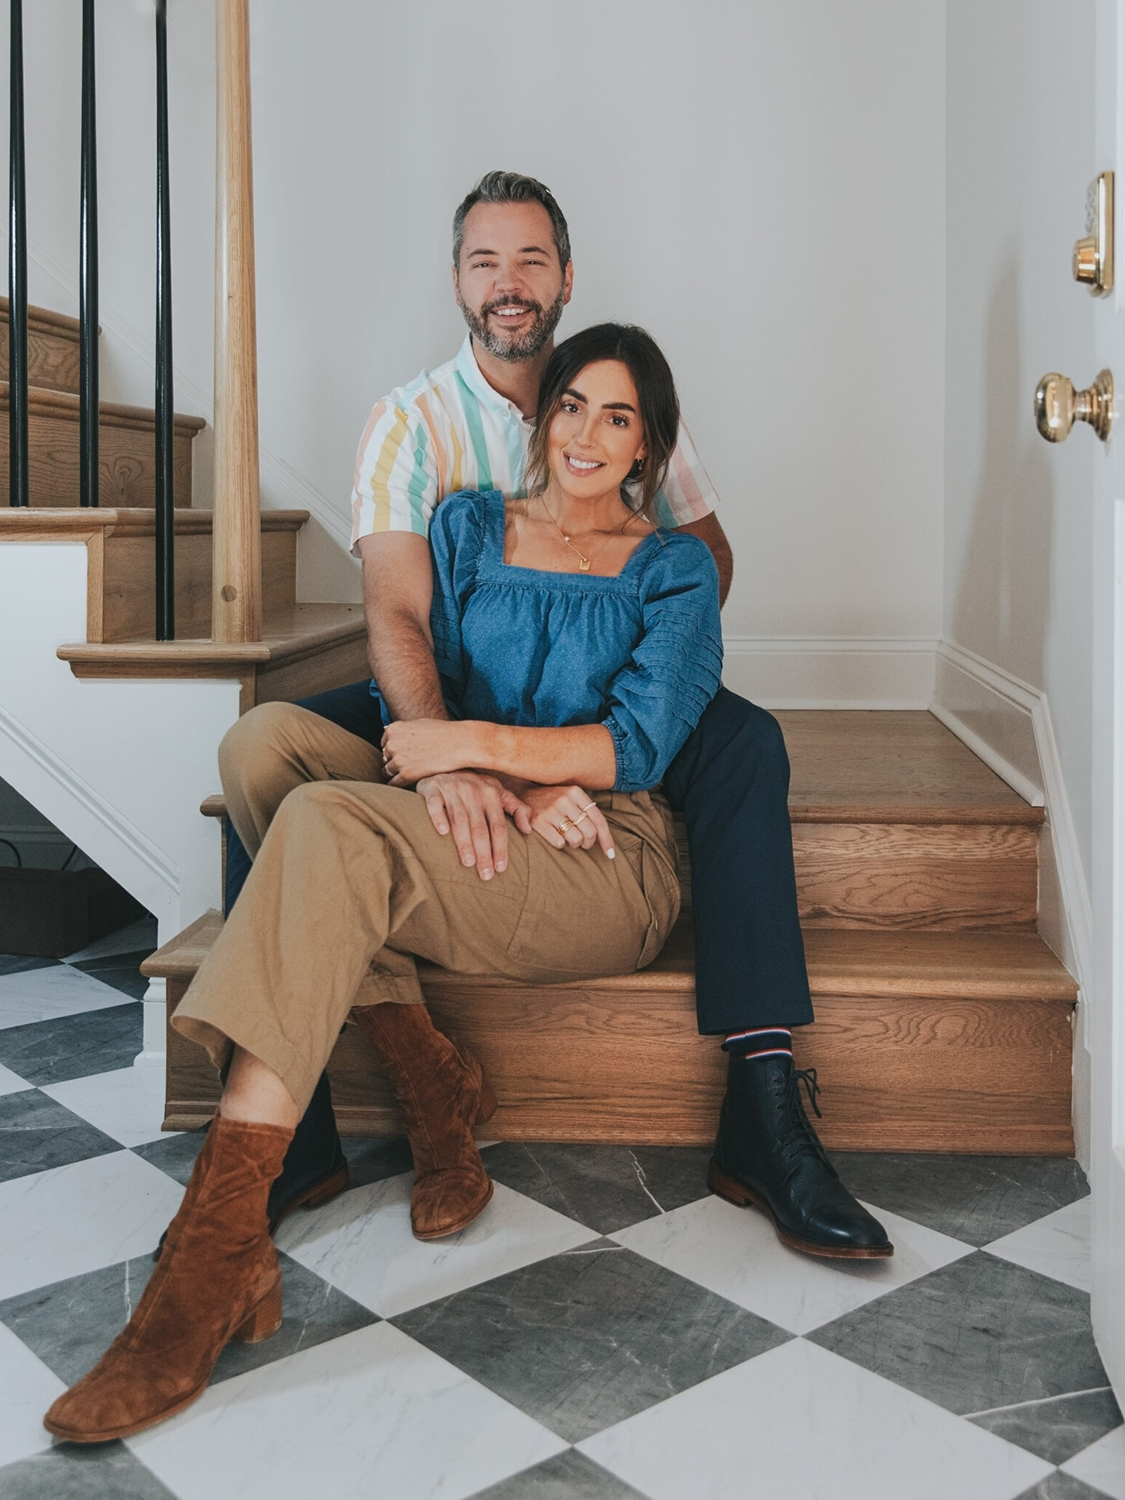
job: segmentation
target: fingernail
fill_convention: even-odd
[[[491,869],[483,869],[481,872],[481,878],[487,881],[492,878],[493,872]]]
[[[506,862],[497,862],[496,869],[497,873],[502,873],[506,868]]]
[[[443,824],[439,824],[437,830],[441,835],[447,835],[449,831],[448,826]]]
[[[475,862],[473,855],[464,855],[462,861],[466,867],[472,867]]]
[[[607,857],[614,860],[616,852],[614,848],[610,848],[607,852]]]

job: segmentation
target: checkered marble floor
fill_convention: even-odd
[[[142,1040],[138,960],[154,939],[140,926],[66,961],[0,960],[0,1500],[353,1500],[564,1500],[720,1500],[791,1493],[812,1500],[1125,1500],[1125,1428],[1089,1331],[1087,1185],[1073,1161],[860,1154],[837,1158],[847,1181],[887,1225],[898,1250],[889,1262],[837,1266],[786,1251],[762,1218],[705,1194],[705,1150],[498,1144],[484,1150],[498,1189],[487,1212],[460,1237],[424,1246],[408,1232],[409,1158],[403,1141],[347,1140],[354,1187],[330,1206],[292,1217],[278,1233],[285,1279],[285,1323],[271,1341],[226,1349],[205,1397],[178,1417],[129,1441],[86,1450],[52,1443],[39,1423],[50,1400],[91,1365],[125,1321],[152,1270],[151,1251],[178,1202],[202,1137],[160,1133],[160,1069],[131,1067]]]

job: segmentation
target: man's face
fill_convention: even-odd
[[[541,204],[533,203],[475,204],[466,217],[460,260],[453,273],[455,295],[474,340],[488,353],[502,360],[517,361],[533,358],[548,344],[571,294],[572,265],[560,266],[549,215]]]

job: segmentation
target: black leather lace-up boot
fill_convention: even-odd
[[[793,1248],[825,1257],[866,1259],[891,1256],[894,1250],[882,1226],[849,1193],[828,1159],[805,1110],[799,1091],[802,1083],[818,1118],[816,1071],[796,1071],[791,1057],[749,1057],[731,1056],[714,1155],[708,1170],[708,1187],[718,1195],[739,1206],[754,1205],[769,1212],[781,1241]]]

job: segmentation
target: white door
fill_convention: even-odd
[[[1099,301],[1095,322],[1097,368],[1109,368],[1117,381],[1117,418],[1095,468],[1094,521],[1094,591],[1093,876],[1094,958],[1088,1018],[1092,1070],[1093,1324],[1099,1350],[1119,1398],[1125,1397],[1125,256],[1118,249],[1114,290]],[[1120,205],[1125,197],[1125,0],[1098,0],[1096,125],[1099,170],[1116,170],[1117,246],[1121,247],[1125,221]]]

